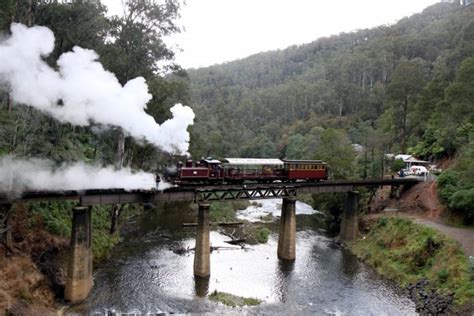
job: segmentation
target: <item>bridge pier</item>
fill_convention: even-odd
[[[194,267],[194,275],[200,277],[206,277],[210,276],[210,233],[209,216],[209,212],[210,204],[199,204],[198,215],[197,228],[197,232],[195,248]]]
[[[283,198],[280,226],[278,245],[278,258],[293,261],[296,257],[296,247],[295,243],[296,235],[296,225],[295,204],[296,202],[294,198]]]
[[[359,193],[356,191],[348,191],[347,194],[346,200],[344,204],[344,209],[343,211],[341,225],[339,239],[345,242],[350,242],[356,240],[358,233],[359,229],[358,224],[358,201]]]
[[[70,252],[68,264],[66,283],[64,296],[66,300],[72,303],[77,303],[86,299],[91,290],[93,285],[92,268],[92,260],[91,237],[92,228],[91,219],[91,207],[75,207],[73,210],[72,227],[70,245]]]

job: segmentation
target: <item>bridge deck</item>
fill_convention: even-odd
[[[262,184],[251,183],[242,185],[210,185],[174,187],[162,191],[154,190],[136,190],[126,191],[122,189],[95,189],[79,191],[31,191],[18,195],[0,194],[0,204],[24,202],[73,200],[79,201],[82,205],[124,203],[153,202],[190,201],[196,202],[243,199],[262,199],[288,197],[293,197],[300,193],[320,193],[353,191],[358,187],[371,187],[412,185],[422,181],[416,178],[396,178],[391,179],[347,180],[333,180],[315,183],[307,182]]]

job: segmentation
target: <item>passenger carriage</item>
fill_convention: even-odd
[[[278,180],[283,180],[285,176],[284,167],[284,162],[279,159],[269,159],[247,158],[226,158],[222,160],[226,183],[241,183],[245,181],[254,181],[262,183],[269,183]]]
[[[327,164],[321,160],[284,160],[285,164],[285,171],[289,181],[293,182],[298,180],[313,181],[328,180],[328,169]]]

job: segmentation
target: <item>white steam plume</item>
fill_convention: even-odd
[[[140,140],[144,138],[156,146],[168,152],[186,153],[189,145],[189,134],[186,129],[189,125],[193,124],[194,114],[190,107],[177,104],[170,109],[174,117],[166,121],[160,126],[153,118],[145,112],[146,104],[151,98],[144,78],[140,77],[128,81],[123,87],[118,81],[114,74],[105,70],[97,60],[99,56],[92,50],[74,47],[72,52],[62,54],[57,63],[59,67],[57,71],[48,66],[43,59],[54,50],[54,34],[48,28],[37,26],[29,28],[21,24],[13,23],[11,27],[12,36],[0,43],[0,83],[7,84],[14,101],[34,107],[48,114],[62,122],[68,122],[75,125],[85,126],[94,123],[121,127],[133,137]]]
[[[134,172],[129,168],[124,168],[116,171],[112,166],[104,168],[99,166],[88,165],[82,162],[71,164],[64,164],[56,168],[51,161],[42,159],[20,159],[10,156],[5,156],[0,159],[0,192],[18,195],[25,191],[52,190],[62,191],[69,190],[102,189],[107,189],[118,188],[128,190],[138,189],[147,190],[156,189],[156,179],[154,174],[141,171],[139,172]],[[160,189],[164,189],[165,183],[160,183]]]

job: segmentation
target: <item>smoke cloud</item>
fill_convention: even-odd
[[[86,126],[93,123],[120,127],[133,137],[139,140],[145,139],[165,151],[172,153],[186,153],[189,146],[189,134],[186,129],[193,124],[195,114],[190,107],[177,104],[170,109],[174,117],[166,121],[160,126],[153,118],[145,112],[147,102],[151,99],[144,78],[139,77],[129,81],[122,87],[114,74],[104,69],[98,61],[98,56],[94,51],[76,46],[71,52],[63,53],[57,62],[58,66],[57,72],[43,61],[54,49],[54,33],[46,27],[37,26],[29,28],[21,24],[13,23],[11,27],[12,36],[0,43],[0,82],[8,86],[13,100],[18,103],[26,104],[50,115],[60,121],[82,126]]]
[[[4,192],[19,196],[23,191],[52,190],[60,191],[69,190],[102,189],[120,188],[125,190],[140,189],[147,190],[156,189],[156,179],[154,174],[143,172],[134,172],[129,168],[124,168],[116,171],[112,166],[104,168],[99,166],[89,165],[82,162],[71,164],[64,164],[56,168],[51,161],[42,159],[18,159],[12,156],[5,156],[0,159],[0,192]]]

